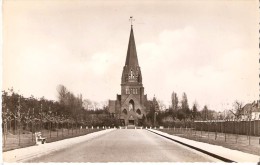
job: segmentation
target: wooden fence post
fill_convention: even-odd
[[[224,127],[225,139],[225,143],[226,141],[226,121],[224,121]]]
[[[71,129],[72,127],[72,136],[73,134],[73,122],[72,125]]]
[[[254,136],[256,136],[256,119],[254,119]]]
[[[19,140],[18,144],[20,147],[20,121],[18,124],[18,130],[19,128],[18,133],[18,142]]]
[[[200,126],[201,136],[202,138],[202,123],[200,123]]]
[[[209,140],[209,132],[210,122],[207,121],[207,125],[208,137],[208,142]]]
[[[215,126],[215,140],[217,140],[217,121],[214,126]]]
[[[56,130],[57,134],[57,138],[59,135],[58,136],[59,133],[59,128],[58,130],[59,126],[57,121],[56,123],[56,127],[57,131]]]
[[[3,128],[4,136],[4,140],[3,138],[4,142],[4,147],[6,144],[6,130],[5,126],[6,127],[4,122],[4,130]]]
[[[194,122],[195,128],[195,138],[197,138],[196,133],[197,131],[196,122]]]
[[[251,119],[249,119],[249,146],[251,143]]]
[[[34,138],[33,134],[34,135],[33,125],[33,121],[31,121],[31,127],[32,139],[32,143],[34,139]]]
[[[68,135],[69,135],[69,122],[67,122]]]
[[[51,122],[49,122],[49,133],[51,139]]]
[[[236,144],[238,140],[238,135],[239,125],[238,121],[236,119]]]

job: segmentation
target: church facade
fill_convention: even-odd
[[[139,66],[137,54],[135,42],[133,30],[133,26],[131,25],[130,37],[129,40],[127,54],[125,64],[123,68],[121,79],[121,94],[116,96],[116,100],[109,100],[109,112],[119,119],[122,126],[127,125],[134,125],[139,126],[143,125],[143,124],[146,119],[146,115],[149,110],[149,101],[147,101],[147,95],[144,94],[144,88],[142,82],[142,75],[140,66]]]

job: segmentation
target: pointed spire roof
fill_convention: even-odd
[[[134,38],[133,29],[132,25],[131,24],[131,29],[129,41],[128,47],[126,60],[125,65],[130,66],[139,66],[138,61],[136,47]]]

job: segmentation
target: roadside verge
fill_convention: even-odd
[[[147,130],[156,134],[171,140],[186,146],[201,152],[209,155],[216,158],[226,162],[259,162],[260,160],[260,156],[246,153],[240,151],[234,150],[229,149],[224,147],[210,144],[196,141],[187,139],[180,137],[168,134],[157,130],[149,129]]]
[[[79,143],[90,140],[107,133],[112,131],[115,129],[106,129],[108,130],[104,130],[96,132],[91,133],[86,135],[80,136],[74,138],[66,139],[50,143],[46,143],[41,145],[37,145],[24,148],[17,149],[5,152],[3,152],[3,162],[13,163],[14,162],[25,162],[28,160],[42,156],[46,154],[66,148],[67,148],[78,143]]]

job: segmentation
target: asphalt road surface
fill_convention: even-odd
[[[50,153],[47,155],[42,156],[29,161],[30,162],[222,162],[219,160],[211,157],[207,155],[194,150],[172,141],[163,137],[157,135],[146,130],[136,129],[117,129],[119,130],[112,131],[96,138],[82,143],[77,144],[69,148]]]

